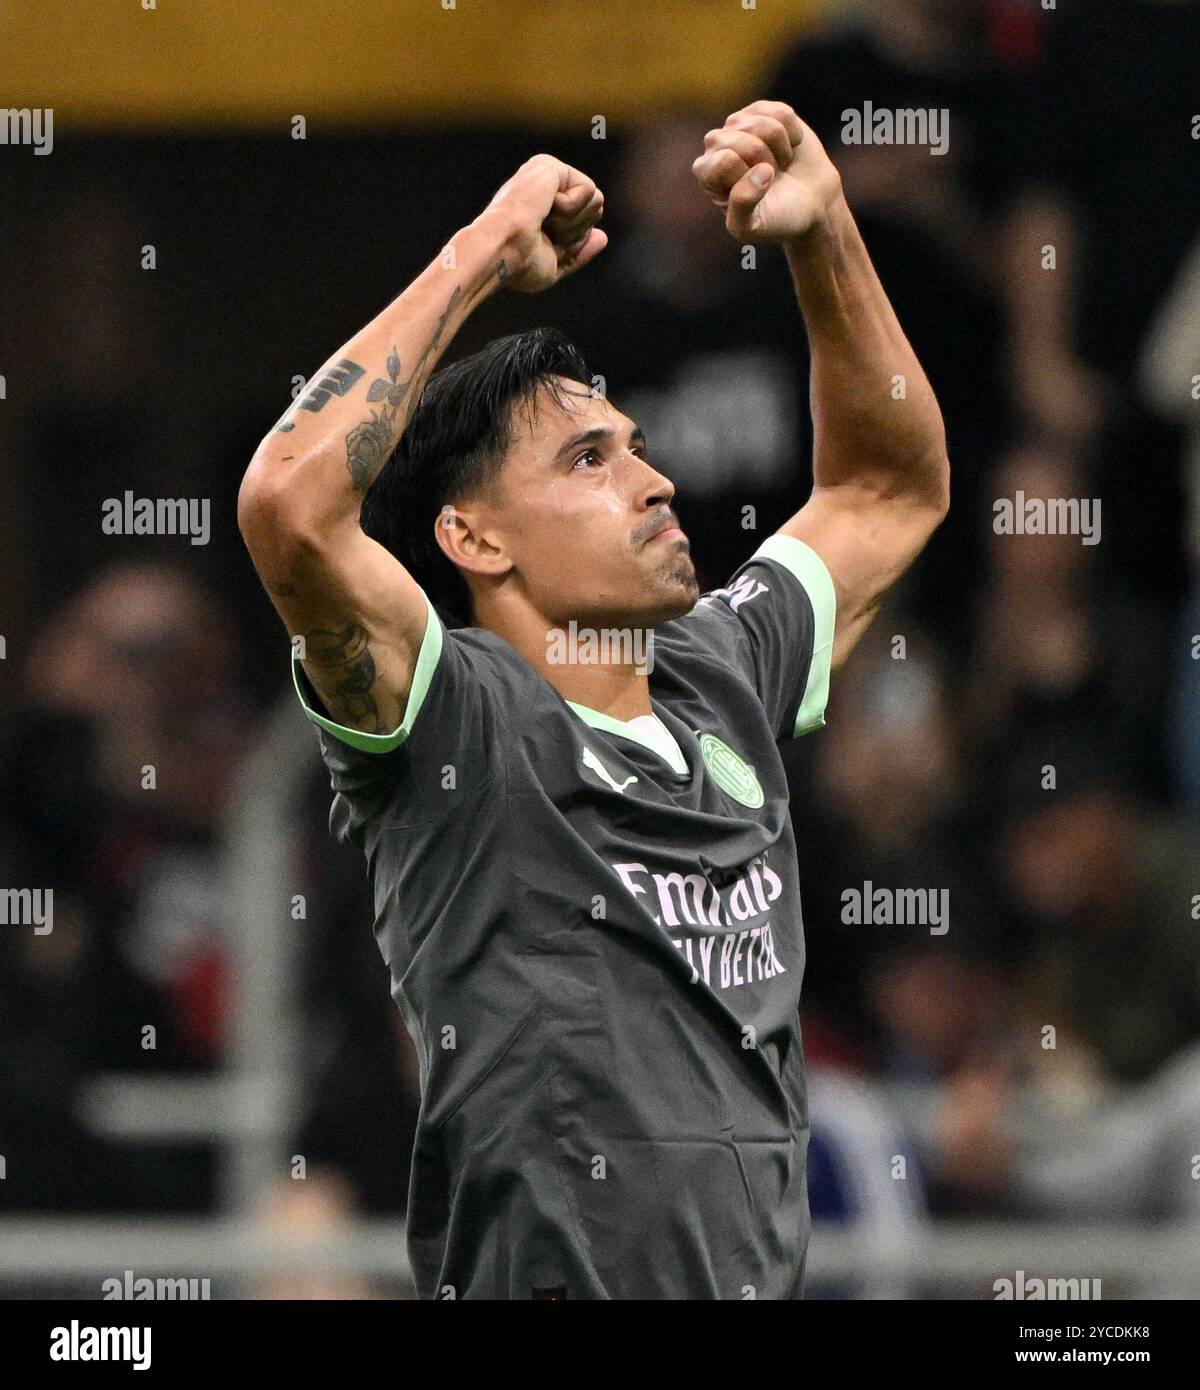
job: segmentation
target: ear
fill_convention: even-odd
[[[434,524],[435,540],[444,554],[459,569],[483,576],[500,577],[512,569],[512,561],[499,543],[485,531],[482,519],[477,510],[471,507],[456,507],[447,503],[441,510]]]

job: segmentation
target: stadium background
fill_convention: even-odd
[[[372,936],[363,866],[326,837],[327,786],[314,741],[286,688],[286,642],[238,539],[234,500],[245,463],[304,375],[386,304],[527,155],[545,148],[591,173],[606,191],[610,247],[594,267],[548,296],[493,299],[452,345],[451,358],[500,332],[550,321],[574,336],[674,480],[703,581],[714,586],[807,495],[804,335],[776,252],[749,267],[689,178],[704,130],[764,94],[790,101],[828,142],[881,275],[944,406],[955,478],[951,518],[835,684],[826,729],[790,752],[810,960],[803,1015],[813,1084],[813,1296],[989,1298],[1001,1276],[1102,1277],[1105,1294],[1200,1295],[1200,525],[1200,139],[1200,5],[1184,0],[868,0],[862,4],[496,0],[194,5],[44,1],[3,7],[3,96],[14,107],[54,108],[54,153],[1,147],[0,635],[0,885],[55,889],[54,931],[0,927],[0,1295],[96,1295],[112,1275],[211,1276],[214,1295],[405,1295],[401,1226],[416,1095],[415,1067]],[[841,111],[866,103],[949,110],[950,151],[841,145]],[[125,494],[210,499],[211,541],[103,535],[102,504]],[[993,501],[1025,496],[1101,499],[1102,541],[994,534]],[[842,893],[866,884],[948,890],[950,931],[843,923]]]

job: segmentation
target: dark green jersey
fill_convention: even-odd
[[[326,720],[297,662],[293,669],[332,778],[332,831],[364,851],[374,891],[377,937],[420,1060],[422,1100],[409,1197],[408,1244],[422,1298],[798,1298],[809,1230],[805,1169],[808,1115],[798,1011],[804,952],[796,856],[779,741],[823,724],[835,611],[832,581],[817,555],[797,540],[774,536],[719,590],[655,632],[649,681],[654,710],[682,757],[630,724],[566,701],[502,639],[483,629],[445,630],[431,610],[403,726],[390,735],[364,735]]]

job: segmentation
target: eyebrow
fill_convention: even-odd
[[[593,427],[570,438],[557,450],[554,457],[555,461],[561,460],[569,453],[582,446],[610,439],[615,432],[611,426],[602,425]],[[645,434],[640,426],[635,425],[630,436],[630,444],[640,444],[644,446],[646,442]]]

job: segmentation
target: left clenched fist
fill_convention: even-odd
[[[822,223],[841,196],[841,178],[814,133],[786,103],[761,99],[731,114],[721,128],[708,131],[704,139],[705,152],[693,162],[693,174],[717,206],[725,210],[729,234],[743,242],[786,242],[803,236]]]

